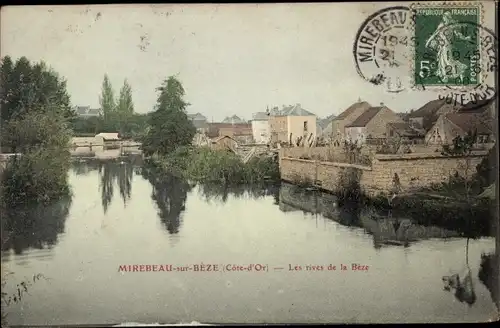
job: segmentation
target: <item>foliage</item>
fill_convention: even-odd
[[[146,155],[150,155],[156,153],[163,155],[170,153],[179,147],[191,145],[196,130],[186,113],[186,109],[188,105],[183,99],[185,92],[181,83],[175,76],[171,76],[162,83],[162,84],[157,90],[159,94],[157,101],[156,110],[151,114],[150,125],[150,129],[143,141],[143,150]]]
[[[83,118],[79,117],[72,120],[71,125],[74,134],[80,136],[94,136],[99,133],[113,131],[120,131],[121,137],[125,139],[131,138],[139,142],[146,135],[148,127],[148,123],[150,115],[148,114],[142,114],[134,113],[122,120],[114,119],[112,114],[109,120],[105,120],[104,117],[97,117]]]
[[[60,79],[58,75],[43,63],[32,64],[24,57],[20,58],[14,65],[9,57],[3,57],[2,62],[1,76],[5,86],[2,90],[1,98],[2,106],[2,144],[8,146],[12,152],[21,153],[22,156],[11,159],[3,173],[1,190],[2,200],[6,206],[15,207],[35,202],[47,202],[63,193],[68,191],[66,180],[66,173],[69,168],[69,149],[70,131],[68,127],[68,120],[73,117],[64,80]]]
[[[132,115],[134,112],[134,106],[132,98],[132,89],[130,85],[126,79],[120,91],[120,95],[119,95],[117,111],[125,115],[126,116]]]
[[[277,162],[274,158],[264,157],[254,158],[247,163],[243,163],[239,156],[229,151],[213,150],[207,147],[196,148],[188,147],[179,147],[167,156],[161,157],[156,157],[155,161],[161,164],[166,171],[170,171],[181,175],[185,178],[196,182],[207,183],[218,183],[226,185],[249,184],[259,183],[266,180],[278,180],[280,176]]]
[[[460,176],[457,171],[454,177],[450,177],[449,185],[463,185],[463,190],[467,199],[469,198],[472,185],[470,180],[473,174],[470,172],[474,169],[471,166],[471,155],[477,142],[477,130],[467,132],[464,136],[458,136],[454,138],[451,145],[443,145],[441,153],[442,155],[447,156],[458,157],[463,170],[464,176]]]
[[[99,101],[105,120],[108,120],[109,116],[116,111],[116,106],[113,87],[112,87],[111,83],[107,74],[105,74],[104,77],[101,90],[101,94],[99,98]]]

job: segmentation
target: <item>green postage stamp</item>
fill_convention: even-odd
[[[481,38],[480,33],[482,20],[482,7],[480,3],[472,2],[452,2],[448,3],[436,2],[425,3],[412,5],[414,42],[413,61],[413,77],[415,86],[428,87],[454,87],[463,88],[479,86],[482,82],[481,55]]]

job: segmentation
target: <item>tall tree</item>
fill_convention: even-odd
[[[126,79],[125,78],[122,88],[121,88],[119,97],[118,102],[118,106],[117,110],[126,117],[131,116],[134,112],[134,106],[132,98],[132,89],[130,85]]]
[[[169,153],[181,146],[186,146],[191,144],[196,131],[194,126],[187,116],[186,109],[189,104],[183,100],[185,91],[180,81],[175,76],[171,76],[162,83],[162,84],[157,90],[159,93],[157,100],[156,109],[151,115],[150,124],[150,128],[143,142],[143,148],[146,154],[151,154],[156,153],[164,155]]]
[[[105,74],[104,77],[101,90],[101,94],[99,100],[101,107],[105,120],[107,120],[111,118],[116,110],[116,105],[115,101],[114,92],[112,85],[107,74]]]

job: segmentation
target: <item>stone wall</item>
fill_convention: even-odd
[[[476,167],[487,154],[487,151],[477,152],[469,158],[455,158],[443,156],[438,153],[385,155],[379,154],[374,155],[370,166],[315,160],[293,158],[282,156],[287,153],[284,149],[280,154],[280,164],[281,176],[283,180],[293,182],[306,182],[319,184],[326,190],[337,192],[340,185],[339,179],[346,176],[349,171],[359,171],[359,183],[362,190],[369,195],[373,196],[382,193],[387,193],[394,187],[393,182],[396,175],[401,187],[401,192],[410,192],[422,187],[427,187],[435,183],[446,182],[456,171],[464,177],[466,161],[469,163],[468,176],[471,177]]]

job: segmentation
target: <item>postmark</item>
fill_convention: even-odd
[[[388,7],[376,12],[368,17],[359,28],[353,46],[353,53],[356,69],[359,75],[367,81],[376,85],[381,85],[385,86],[388,92],[399,92],[411,87],[411,79],[409,76],[410,68],[409,64],[410,56],[409,48],[412,41],[410,8],[403,6],[395,6],[393,7]]]
[[[415,84],[429,89],[433,87],[441,88],[460,87],[458,88],[476,87],[482,84],[484,79],[482,67],[481,36],[482,10],[481,3],[454,3],[446,4],[429,2],[421,4],[411,4],[414,41],[412,55],[412,74]]]

